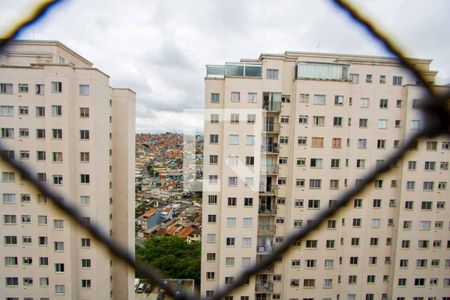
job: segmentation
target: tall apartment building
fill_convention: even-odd
[[[2,144],[10,149],[7,154],[11,157],[32,167],[38,178],[63,195],[65,201],[70,201],[82,211],[87,222],[95,222],[125,247],[134,252],[134,175],[135,93],[128,89],[110,88],[108,75],[93,67],[92,63],[57,41],[14,41],[7,50],[0,50],[0,137]],[[86,233],[81,231],[47,199],[0,159],[0,193],[2,198],[0,205],[0,254],[1,258],[0,277],[0,299],[37,299],[133,299],[134,272],[115,259]]]
[[[417,105],[424,92],[422,88],[395,59],[384,57],[295,52],[287,52],[281,55],[263,54],[257,59],[245,59],[238,63],[208,66],[205,81],[205,131],[201,295],[212,296],[216,288],[225,286],[245,267],[258,261],[271,252],[291,232],[307,224],[319,210],[331,206],[342,191],[355,185],[360,177],[402,143],[409,134],[423,126]],[[374,183],[306,238],[292,245],[291,250],[272,265],[251,278],[248,283],[228,296],[227,300],[305,299],[428,300],[450,300],[450,215],[448,182],[449,178],[450,141],[442,137],[419,141],[415,150]],[[433,84],[437,72],[429,70],[430,59],[410,59]]]

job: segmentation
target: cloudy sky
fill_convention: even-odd
[[[120,0],[66,1],[50,11],[46,18],[24,31],[19,38],[59,40],[92,62],[97,67],[111,76],[111,85],[115,87],[128,87],[137,92],[136,125],[137,132],[149,132],[182,131],[184,126],[201,129],[198,114],[184,114],[183,111],[203,107],[205,64],[220,64],[245,58],[257,58],[260,53],[282,53],[287,50],[380,55],[387,55],[378,44],[368,38],[363,30],[356,26],[328,0],[152,0]],[[447,35],[450,24],[450,1],[446,0],[362,0],[352,2],[390,33],[407,52],[409,56],[433,59],[432,68],[439,71],[438,82],[442,84],[450,83],[450,40]],[[34,0],[4,0],[0,12],[0,36],[6,32],[19,18],[27,14],[38,1]]]

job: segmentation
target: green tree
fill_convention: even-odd
[[[136,248],[136,257],[147,262],[152,266],[158,269],[166,278],[183,279],[194,279],[198,285],[200,281],[201,251],[201,246],[200,242],[192,242],[191,244],[187,244],[185,240],[176,236],[161,236],[146,240],[144,248]]]

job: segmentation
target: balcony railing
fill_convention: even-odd
[[[258,213],[261,215],[276,215],[277,212],[276,207],[275,205],[274,207],[270,208],[263,207],[259,207]]]
[[[273,154],[277,154],[279,153],[279,149],[278,144],[274,143],[272,144],[263,144],[261,147],[261,152],[266,153]]]
[[[265,235],[271,235],[275,234],[276,226],[271,224],[269,225],[270,224],[264,225],[266,224],[262,224],[258,225],[258,234]]]
[[[272,164],[262,164],[260,169],[260,173],[263,174],[278,174],[279,169],[278,165]]]
[[[257,254],[260,255],[267,255],[271,253],[273,248],[272,245],[272,244],[268,245],[258,245],[257,248]]]
[[[279,113],[281,110],[281,102],[269,102],[267,103],[263,103],[263,109],[267,111],[268,112],[274,112]]]
[[[263,124],[263,128],[262,129],[263,133],[275,133],[275,134],[280,132],[280,124],[278,123],[271,123],[267,124]]]
[[[278,193],[278,185],[270,185],[272,186],[263,187],[265,186],[260,186],[259,193],[262,195],[273,195]]]
[[[273,291],[273,283],[271,282],[256,282],[255,289],[256,292],[261,293],[272,293]]]

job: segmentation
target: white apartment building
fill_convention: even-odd
[[[117,89],[109,87],[109,76],[92,66],[90,62],[61,43],[54,41],[14,41],[7,49],[0,52],[0,140],[9,150],[8,155],[32,168],[38,178],[52,187],[79,208],[85,216],[86,222],[95,222],[125,247],[134,252],[134,197],[135,93],[128,89]],[[0,299],[9,300],[86,299],[134,299],[134,271],[116,260],[85,232],[80,230],[47,199],[35,189],[16,172],[0,160],[0,216],[0,254],[1,258],[0,277]]]
[[[240,62],[221,65],[208,65],[205,81],[205,132],[201,291],[203,296],[211,296],[217,288],[225,286],[245,267],[256,262],[272,251],[291,232],[307,224],[319,210],[328,207],[342,191],[355,185],[360,177],[402,143],[409,134],[423,126],[416,104],[423,94],[422,88],[395,59],[383,57],[296,52],[287,52],[279,55],[263,54],[257,59],[244,59]],[[450,231],[449,182],[450,141],[444,137],[419,141],[415,149],[385,175],[381,177],[305,239],[297,242],[271,266],[250,279],[248,283],[228,296],[227,300],[274,299],[297,300],[388,300],[450,300]],[[429,70],[430,59],[410,59],[433,84],[437,72]]]

